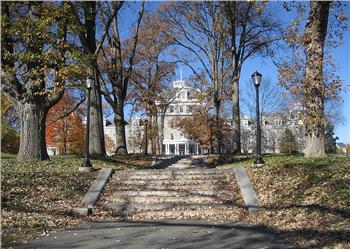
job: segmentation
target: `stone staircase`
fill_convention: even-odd
[[[212,169],[204,167],[200,167],[191,160],[184,158],[164,169],[148,170],[128,170],[116,171],[110,179],[104,190],[98,204],[111,213],[113,216],[130,219],[154,219],[158,220],[179,219],[206,219],[209,217],[218,217],[222,218],[229,217],[240,209],[243,210],[244,203],[234,176],[232,169]]]

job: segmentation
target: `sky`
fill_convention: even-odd
[[[341,94],[343,100],[343,104],[341,108],[341,112],[343,117],[343,121],[339,123],[335,124],[335,136],[339,137],[338,142],[350,143],[350,65],[350,33],[349,28],[344,35],[344,44],[334,50],[334,55],[337,65],[337,73],[342,79],[344,83]],[[247,60],[243,66],[241,73],[240,84],[240,88],[241,94],[251,81],[251,74],[257,70],[265,77],[270,79],[275,83],[277,88],[278,77],[277,68],[272,62],[270,58],[254,57]],[[131,8],[124,8],[121,18],[120,28],[122,37],[127,37],[130,26],[135,20],[140,3],[128,2],[128,3]],[[285,24],[289,23],[292,18],[293,13],[286,13],[281,6],[282,2],[272,2],[272,6],[277,9],[274,12],[282,21]],[[162,2],[146,2],[146,10],[151,12],[157,9]],[[182,68],[184,81],[191,76],[191,70],[184,65]],[[350,3],[348,3],[345,12],[346,16],[350,18]],[[180,70],[177,70],[175,80],[180,79]],[[128,117],[129,107],[126,107],[126,117]],[[243,113],[246,112],[243,105]]]

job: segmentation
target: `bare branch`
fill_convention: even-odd
[[[65,113],[54,120],[49,122],[49,123],[44,126],[47,127],[64,118],[68,116],[78,109],[81,104],[86,100],[86,98],[82,98],[72,109],[66,112]]]

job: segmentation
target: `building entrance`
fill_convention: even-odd
[[[185,155],[185,144],[179,144],[179,154],[181,155]]]

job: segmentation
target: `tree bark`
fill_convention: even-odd
[[[239,92],[239,82],[238,78],[232,82],[232,118],[233,116],[232,125],[232,130],[233,142],[232,147],[233,145],[232,152],[234,154],[241,154],[241,140],[240,135],[241,137],[240,128],[240,113]]]
[[[20,145],[18,154],[17,159],[20,160],[36,159],[43,160],[48,160],[49,158],[46,147],[45,128],[45,123],[46,117],[48,110],[42,105],[35,104],[31,103],[25,103],[20,105],[17,111],[19,115],[21,124],[20,131]]]
[[[152,125],[153,123],[153,128],[155,139],[154,137],[155,145],[155,154],[159,155],[161,150],[161,144],[159,142],[159,134],[158,117],[158,113],[156,112],[154,116],[154,119]]]
[[[214,152],[211,153],[217,153],[221,154],[222,144],[221,128],[220,115],[221,102],[218,100],[216,101],[214,101],[214,103],[216,114],[215,118],[216,122],[215,127],[215,132],[217,143],[216,148],[214,145]]]
[[[94,55],[97,49],[96,42],[96,14],[97,14],[95,1],[83,2],[82,4],[84,12],[85,22],[84,24],[81,23],[79,17],[79,10],[76,10],[72,4],[75,13],[74,14],[78,24],[83,27],[84,30],[79,33],[79,37],[85,53],[89,55],[90,59],[89,66],[89,73],[94,79],[94,84],[91,91],[90,102],[90,120],[89,141],[90,139],[89,147],[89,151],[92,156],[104,157],[106,153],[104,140],[103,123],[102,102],[101,91],[99,81],[98,66],[96,58]]]
[[[127,154],[126,138],[125,131],[124,109],[124,102],[118,100],[116,109],[114,121],[115,121],[116,133],[116,154]]]
[[[89,145],[89,153],[93,156],[104,156],[106,155],[104,138],[103,123],[102,101],[98,73],[97,65],[95,62],[91,62],[92,66],[93,70],[92,70],[95,82],[95,83],[91,91],[90,100],[90,114]]]
[[[161,150],[161,154],[165,154],[164,150],[163,149],[164,133],[164,129],[165,117],[166,109],[161,111],[160,123],[159,136],[159,143]]]
[[[325,89],[323,79],[323,64],[324,44],[327,32],[329,9],[330,2],[311,1],[310,4],[310,12],[303,39],[306,49],[307,56],[306,61],[305,77],[304,96],[306,106],[305,129],[306,127],[305,150],[304,152],[306,157],[320,157],[325,156],[324,125],[324,91]]]

